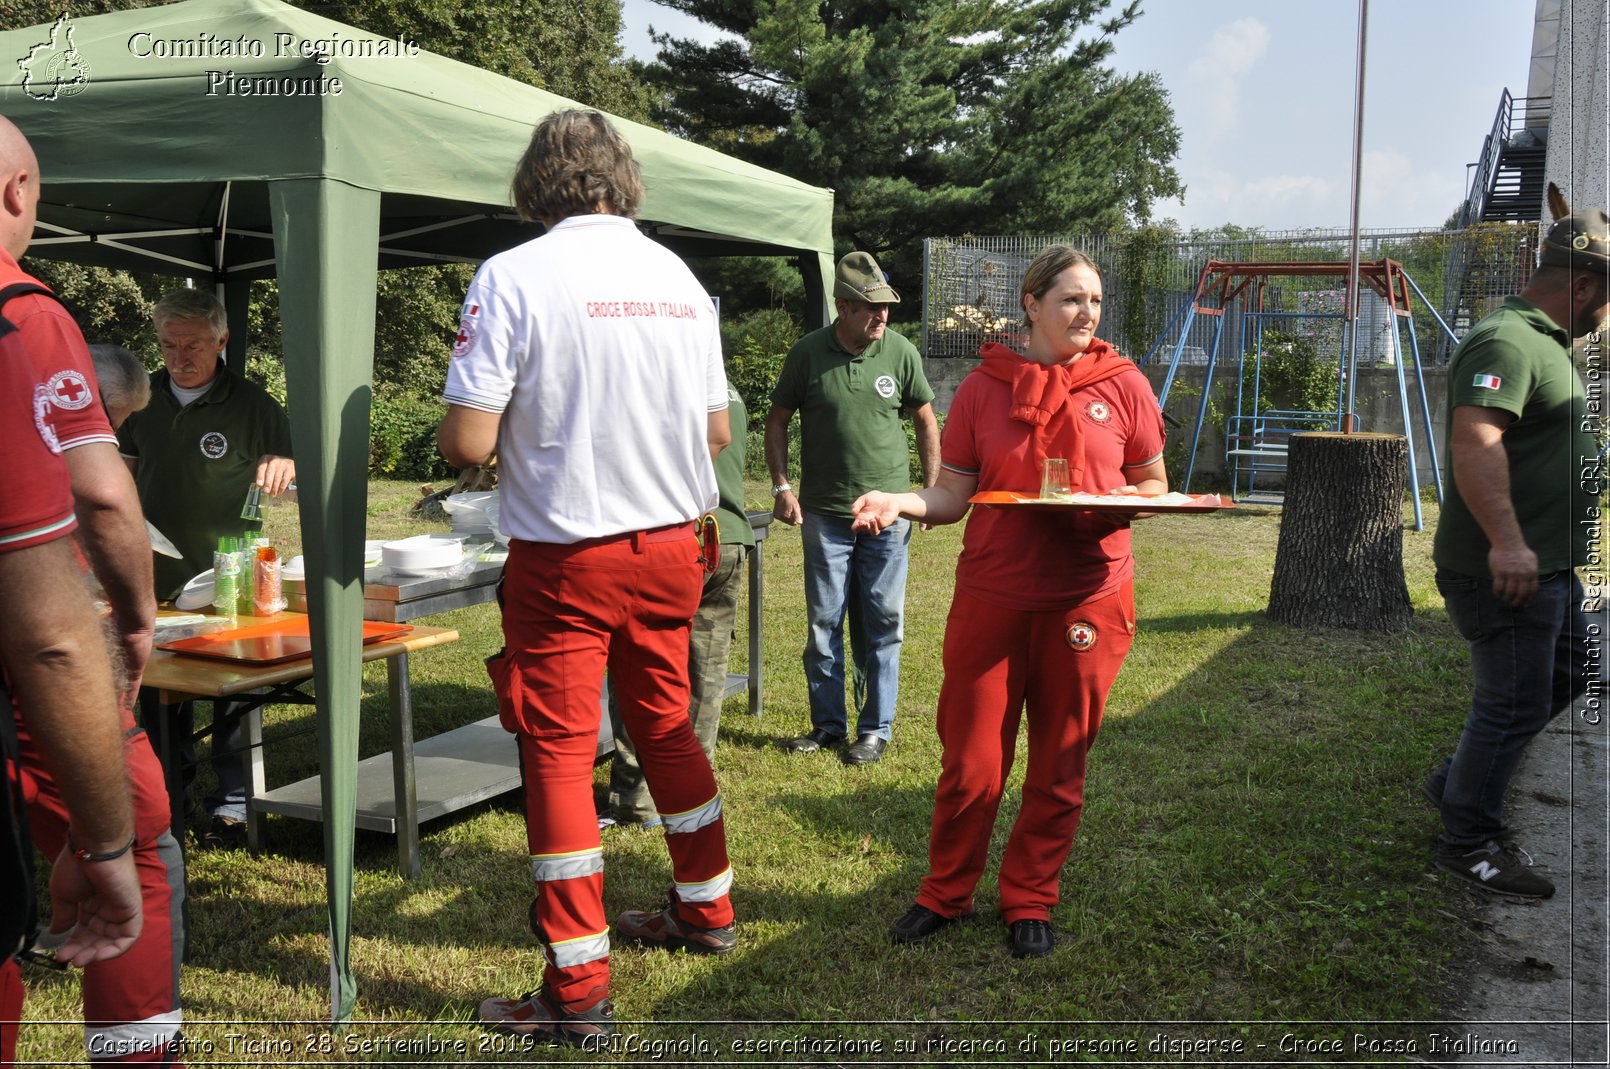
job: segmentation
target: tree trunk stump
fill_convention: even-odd
[[[1268,614],[1272,620],[1298,627],[1318,626],[1377,631],[1406,631],[1413,615],[1402,564],[1402,504],[1406,478],[1407,442],[1401,434],[1312,432],[1292,436],[1289,446],[1285,507],[1280,530]]]

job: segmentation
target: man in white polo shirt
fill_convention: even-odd
[[[650,947],[725,954],[736,946],[720,793],[689,719],[688,640],[704,577],[694,522],[718,502],[712,459],[729,441],[726,384],[712,302],[682,262],[632,223],[644,189],[628,145],[600,113],[571,109],[539,123],[513,181],[517,209],[547,227],[545,235],[485,262],[469,288],[443,394],[450,408],[437,434],[445,457],[462,468],[499,455],[501,525],[512,541],[500,594],[506,648],[489,663],[504,726],[517,737],[525,792],[528,839],[536,891],[530,918],[547,963],[539,989],[517,998],[489,998],[480,1005],[480,1019],[497,1030],[594,1047],[613,1032],[608,963],[610,940],[602,903],[602,853],[591,791],[605,666],[615,682],[621,713],[664,821],[675,888],[660,912],[628,911],[615,920],[615,937]]]

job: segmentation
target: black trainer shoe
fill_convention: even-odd
[[[657,912],[641,911],[626,911],[615,920],[614,933],[617,939],[650,948],[670,950],[683,949],[695,953],[723,955],[733,951],[737,944],[735,926],[731,924],[718,928],[702,928],[681,920],[677,914],[677,903],[673,892],[670,903]]]
[[[977,914],[971,908],[957,918],[946,917],[918,904],[913,904],[891,927],[891,936],[896,943],[911,944],[922,942],[953,923],[972,919]]]
[[[1437,854],[1435,863],[1441,868],[1490,893],[1520,899],[1535,899],[1552,897],[1555,889],[1551,881],[1529,870],[1530,857],[1523,861],[1517,854],[1525,852],[1490,840],[1483,846],[1463,854]]]
[[[820,728],[813,728],[810,732],[785,744],[785,749],[795,753],[813,753],[825,748],[835,748],[844,741],[845,736],[831,734]]]
[[[1048,920],[1040,919],[1023,919],[1009,924],[1012,957],[1023,958],[1045,956],[1053,950],[1055,941],[1052,927]]]
[[[614,1033],[612,1004],[606,987],[595,987],[583,1001],[563,1005],[551,996],[545,987],[515,999],[488,998],[479,1005],[478,1019],[491,1030],[519,1036],[545,1040],[551,1045],[561,1044],[594,1048]]]

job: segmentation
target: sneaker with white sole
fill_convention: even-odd
[[[1553,883],[1529,869],[1530,858],[1523,860],[1517,855],[1525,852],[1490,840],[1483,846],[1465,853],[1446,854],[1440,853],[1435,858],[1439,867],[1488,892],[1512,898],[1535,899],[1552,897],[1555,890]]]
[[[604,986],[596,987],[582,1000],[566,1004],[555,999],[545,987],[515,999],[487,998],[478,1008],[478,1019],[491,1030],[518,1036],[544,1040],[549,1043],[595,1048],[614,1034],[612,1003]]]
[[[691,953],[723,955],[733,951],[737,944],[735,926],[731,924],[718,928],[703,928],[684,921],[678,915],[678,904],[673,891],[669,904],[659,911],[626,911],[615,920],[614,933],[616,939],[649,948],[671,950],[684,949]]]

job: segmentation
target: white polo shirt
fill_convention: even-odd
[[[485,261],[469,287],[442,398],[448,403],[502,415],[498,439],[501,529],[516,539],[564,544],[693,520],[717,504],[717,488],[707,443],[707,414],[727,407],[727,389],[713,304],[685,264],[666,248],[642,235],[632,220],[610,214],[567,217],[537,239]]]

